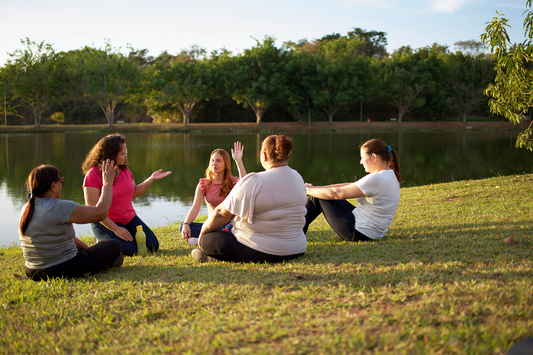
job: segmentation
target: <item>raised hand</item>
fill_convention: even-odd
[[[171,174],[171,171],[163,172],[162,173],[162,169],[160,169],[156,171],[151,175],[151,179],[154,180],[159,180]]]
[[[240,143],[242,142],[236,141],[238,142],[234,142],[234,148],[231,149],[232,156],[235,161],[238,162],[242,162],[243,153],[244,147],[245,146]]]
[[[104,161],[103,160],[101,169],[102,173],[102,180],[106,183],[113,183],[116,172],[118,168],[119,167],[114,165],[114,161],[108,159]]]

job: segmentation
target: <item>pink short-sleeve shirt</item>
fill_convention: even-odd
[[[135,211],[132,204],[132,199],[135,188],[135,185],[131,171],[126,168],[126,170],[120,170],[121,176],[115,177],[115,181],[113,187],[113,199],[108,216],[113,222],[122,224],[124,225],[131,221],[136,215]],[[89,170],[84,179],[83,187],[93,187],[101,190],[103,186],[103,182],[101,173],[99,167],[95,166]]]

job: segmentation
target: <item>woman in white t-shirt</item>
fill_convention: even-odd
[[[347,241],[364,241],[381,239],[389,228],[399,204],[401,176],[398,155],[396,151],[379,139],[372,139],[360,146],[361,163],[369,174],[354,183],[346,183],[323,186],[314,186],[306,183],[306,191],[308,195],[306,221],[303,232],[307,233],[308,226],[323,212],[328,223],[339,237]],[[357,208],[345,200],[354,198],[358,201]]]
[[[249,173],[238,182],[224,201],[216,207],[202,227],[199,239],[200,249],[194,249],[191,254],[195,260],[202,261],[219,260],[235,262],[280,262],[298,257],[306,253],[307,243],[304,232],[306,195],[304,182],[299,173],[288,166],[288,161],[293,145],[292,141],[284,135],[271,135],[264,140],[261,147],[260,160],[265,172]],[[216,230],[231,219],[233,227],[232,231]]]

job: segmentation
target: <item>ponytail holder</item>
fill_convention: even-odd
[[[388,149],[388,154],[390,154],[392,150],[391,146],[389,144]]]
[[[34,199],[34,195],[30,192],[28,196],[29,199]]]

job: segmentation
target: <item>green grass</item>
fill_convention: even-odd
[[[19,247],[1,248],[0,353],[58,353],[135,354],[146,353],[259,354],[383,354],[504,354],[513,343],[533,335],[533,241],[532,237],[533,175],[517,175],[489,179],[404,188],[399,209],[389,232],[382,241],[367,243],[349,243],[341,241],[321,218],[312,224],[308,236],[308,251],[304,257],[287,263],[271,265],[266,264],[196,263],[189,256],[192,248],[178,238],[178,225],[160,227],[155,231],[161,242],[161,250],[155,256],[126,258],[123,268],[110,270],[88,279],[35,282],[13,276],[24,274],[22,253]],[[505,244],[504,239],[512,235],[516,244]]]

